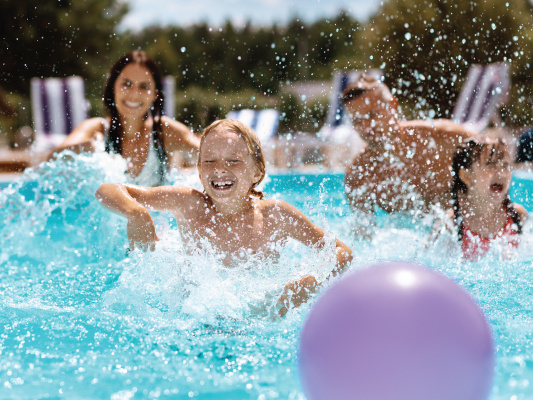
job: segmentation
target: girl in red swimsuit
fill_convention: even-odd
[[[527,211],[520,205],[512,203],[509,196],[509,191],[511,180],[511,159],[508,147],[501,139],[493,139],[486,137],[467,141],[458,147],[453,159],[452,170],[452,199],[453,209],[449,211],[458,231],[458,237],[461,244],[464,257],[470,260],[477,260],[488,252],[492,244],[497,242],[505,250],[519,245],[518,236],[522,231],[522,227],[527,218]]]

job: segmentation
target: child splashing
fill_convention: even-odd
[[[170,212],[176,219],[181,229],[181,233],[185,240],[201,246],[202,239],[206,239],[223,255],[222,262],[228,266],[235,265],[247,255],[261,254],[267,257],[275,257],[275,242],[292,238],[308,246],[321,247],[325,245],[325,233],[298,210],[281,200],[263,199],[263,193],[256,188],[265,176],[265,164],[260,143],[254,131],[237,120],[219,120],[210,125],[204,132],[201,138],[198,162],[198,169],[204,192],[184,187],[167,186],[151,188],[122,184],[102,184],[95,195],[106,208],[128,218],[127,231],[131,249],[137,246],[144,250],[154,250],[157,237],[153,221],[147,209]],[[285,315],[290,305],[288,299],[291,292],[292,304],[296,307],[306,301],[310,292],[314,292],[318,286],[314,277],[308,276],[287,285],[278,305],[280,315]],[[343,243],[336,239],[336,265],[329,276],[334,276],[343,271],[352,259],[351,250]]]
[[[478,259],[487,253],[492,242],[500,242],[504,250],[518,246],[518,236],[522,231],[522,227],[527,218],[527,211],[520,205],[512,203],[509,196],[509,191],[511,179],[511,159],[508,147],[501,139],[482,138],[469,140],[458,147],[453,159],[452,170],[452,186],[451,190],[453,209],[449,211],[449,216],[453,219],[464,257],[470,260]]]

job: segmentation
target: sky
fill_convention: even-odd
[[[130,4],[130,11],[125,17],[121,25],[122,29],[139,30],[147,26],[155,24],[188,26],[196,23],[205,22],[213,26],[219,26],[230,19],[237,27],[249,20],[259,26],[270,25],[274,23],[283,23],[297,17],[309,22],[326,17],[334,17],[342,9],[359,20],[364,20],[379,7],[381,0],[191,0],[121,0]]]

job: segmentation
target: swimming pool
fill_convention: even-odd
[[[132,252],[126,258],[125,220],[106,212],[94,199],[94,192],[102,181],[124,181],[124,175],[107,155],[81,156],[46,165],[0,191],[0,217],[5,222],[0,229],[0,321],[0,398],[113,399],[305,399],[299,385],[296,367],[298,334],[310,306],[291,311],[285,319],[272,318],[272,308],[285,282],[310,272],[320,277],[328,273],[334,256],[331,248],[314,252],[291,242],[282,249],[279,262],[253,260],[235,269],[222,268],[215,253],[186,254],[173,221],[161,214],[155,217],[161,239],[154,253]],[[443,241],[428,244],[426,240],[433,218],[379,214],[377,233],[370,239],[353,239],[350,229],[359,222],[348,209],[342,189],[342,174],[270,174],[265,187],[266,196],[284,199],[304,211],[316,223],[331,231],[353,248],[357,257],[353,270],[382,259],[415,260],[442,271],[461,283],[480,302],[493,328],[497,351],[497,372],[491,400],[517,400],[530,398],[533,391],[533,245],[533,236],[528,225],[520,249],[512,261],[500,259],[497,253],[475,263],[466,262]],[[514,177],[512,198],[533,213],[533,180],[525,174]],[[199,185],[194,176],[178,178],[177,182]]]

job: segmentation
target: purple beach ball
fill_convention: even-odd
[[[485,400],[490,394],[495,366],[494,347],[490,328],[481,309],[465,290],[452,280],[426,267],[408,263],[392,262],[370,266],[342,278],[323,293],[312,308],[301,332],[298,362],[301,382],[308,400]]]

